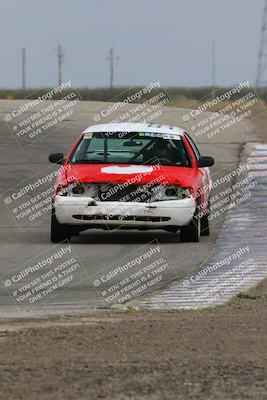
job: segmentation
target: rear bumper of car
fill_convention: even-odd
[[[144,227],[149,228],[171,226],[183,226],[189,224],[195,211],[195,202],[192,197],[184,199],[164,201],[160,201],[152,203],[128,202],[107,202],[94,202],[93,198],[84,197],[56,196],[54,206],[56,217],[59,223],[71,225],[93,226],[97,225],[120,227]]]

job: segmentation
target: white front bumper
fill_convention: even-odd
[[[56,196],[54,205],[57,221],[62,224],[81,225],[109,225],[121,227],[125,225],[129,226],[144,227],[184,226],[189,224],[195,211],[195,202],[193,198],[189,198],[178,200],[160,201],[152,203],[128,202],[96,202],[95,204],[93,199],[89,197],[78,197]]]

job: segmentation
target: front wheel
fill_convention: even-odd
[[[50,236],[52,244],[53,243],[59,243],[69,239],[70,242],[71,236],[70,230],[68,226],[63,224],[60,224],[57,220],[54,210],[52,210],[51,221],[51,236]]]
[[[183,242],[199,242],[201,229],[201,224],[200,219],[198,216],[198,208],[197,208],[192,220],[191,221],[188,226],[183,226],[180,230],[180,241]]]

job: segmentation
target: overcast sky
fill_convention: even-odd
[[[109,85],[109,65],[106,59],[109,48],[113,45],[119,58],[115,63],[114,85],[124,86],[142,85],[151,81],[160,80],[162,86],[195,86],[212,85],[212,41],[216,40],[217,55],[216,59],[217,67],[216,83],[221,86],[228,85],[244,80],[255,81],[264,0],[0,0],[1,30],[0,41],[1,60],[0,69],[0,87],[16,88],[21,86],[21,49],[24,45],[27,49],[27,87],[41,87],[54,86],[57,81],[57,68],[56,49],[58,42],[63,46],[65,54],[63,69],[63,79],[71,81],[73,86],[103,87]]]

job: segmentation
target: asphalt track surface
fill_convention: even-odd
[[[170,264],[177,275],[188,273],[195,269],[210,256],[215,240],[223,222],[223,216],[211,226],[211,235],[207,237],[201,237],[200,243],[179,243],[179,234],[174,234],[161,231],[115,231],[89,230],[74,238],[71,242],[71,246],[83,266],[85,273],[85,279],[80,280],[56,297],[51,296],[47,298],[45,302],[38,302],[32,306],[16,305],[14,299],[3,283],[10,272],[15,270],[22,264],[36,256],[38,260],[42,258],[41,254],[51,251],[52,245],[49,238],[50,224],[49,218],[44,219],[37,225],[23,231],[18,229],[3,200],[6,195],[6,191],[26,180],[33,174],[52,166],[48,161],[48,155],[52,152],[67,152],[77,135],[89,126],[95,124],[94,116],[107,107],[107,103],[95,102],[82,102],[76,106],[72,116],[56,126],[56,130],[27,147],[20,148],[12,135],[10,128],[4,120],[5,115],[25,104],[24,100],[12,101],[1,101],[0,143],[1,185],[1,215],[0,238],[0,276],[2,282],[0,292],[0,319],[31,317],[44,317],[61,314],[84,313],[89,313],[97,309],[105,308],[107,304],[88,278],[96,276],[100,270],[106,270],[110,264],[124,257],[130,257],[130,253],[137,251],[148,243],[156,239],[159,243]],[[198,138],[194,137],[200,148],[202,155],[209,155],[215,158],[216,164],[211,170],[213,177],[218,175],[224,169],[232,170],[237,166],[242,148],[244,143],[251,141],[251,134],[253,130],[253,125],[246,121],[238,124],[232,129],[228,129],[211,139],[204,135]],[[183,117],[186,111],[170,107],[163,107],[161,114],[154,122],[186,127]],[[105,123],[116,118],[118,114],[114,113],[110,118],[103,118],[98,122]],[[31,112],[24,112],[23,118],[30,116]],[[252,141],[257,141],[257,137],[254,132]],[[173,280],[173,274],[164,278]]]

